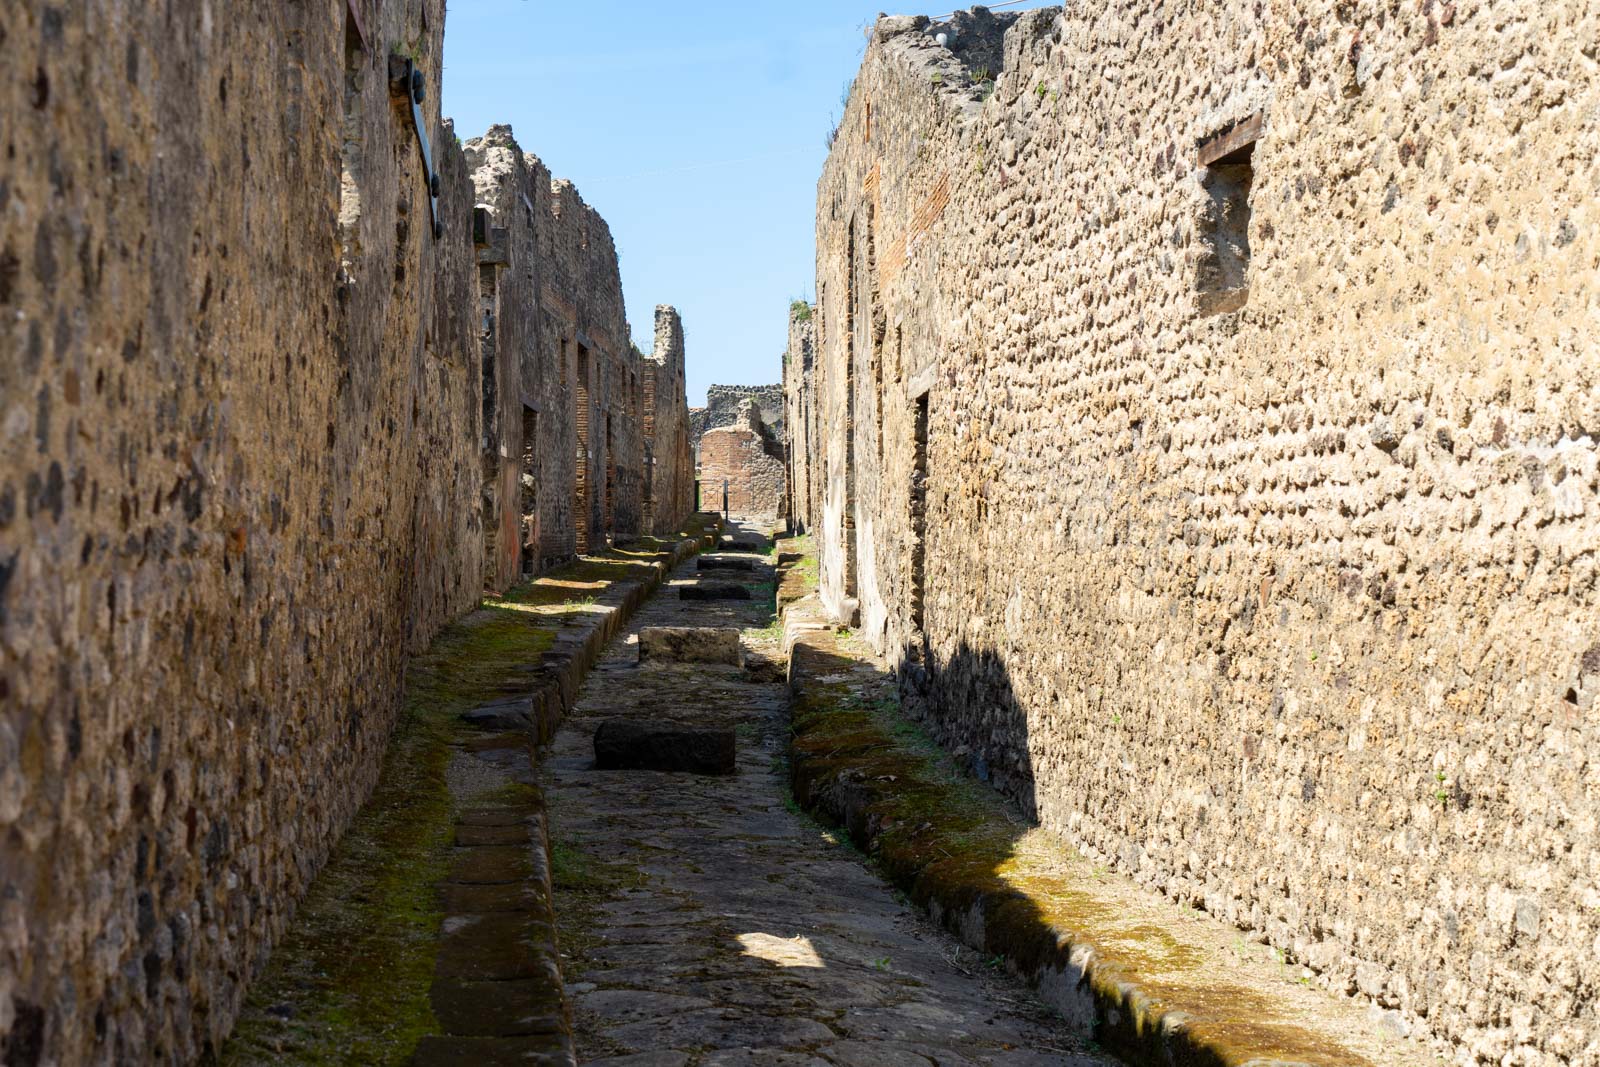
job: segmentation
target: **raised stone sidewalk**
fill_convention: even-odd
[[[705,566],[707,579],[741,583],[749,599],[685,599],[675,591],[700,584],[700,569],[685,565],[635,619],[635,629],[614,645],[584,685],[539,774],[549,805],[562,971],[573,996],[577,1052],[590,1067],[1106,1067],[1113,1062],[1090,1047],[1016,982],[939,930],[895,894],[843,840],[801,814],[788,792],[789,703],[773,612],[774,576],[769,553],[748,553],[749,537],[737,537],[717,559],[751,559],[750,570]],[[594,733],[602,724],[619,721],[734,732],[737,773],[726,775],[595,768]],[[647,627],[742,629],[746,662],[709,663],[691,650],[640,659],[636,630]]]
[[[708,532],[680,541],[646,540],[584,559],[519,587],[447,629],[408,672],[406,704],[373,796],[316,882],[250,993],[238,1026],[220,1058],[225,1063],[411,1063],[421,1067],[572,1064],[576,1063],[551,903],[551,869],[543,797],[535,781],[538,755],[573,705],[586,675],[611,639],[673,570],[716,539],[716,520],[707,519]]]
[[[1029,823],[997,794],[965,773],[901,710],[896,679],[859,639],[831,624],[814,592],[815,560],[795,541],[782,543],[779,591],[793,700],[792,783],[797,801],[827,824],[839,826],[875,866],[936,922],[979,953],[1023,979],[1074,1028],[1132,1063],[1213,1065],[1223,1067],[1424,1067],[1445,1062],[1435,1051],[1405,1038],[1399,1017],[1311,986],[1311,977],[1212,916],[1173,904],[1083,859],[1070,843]]]

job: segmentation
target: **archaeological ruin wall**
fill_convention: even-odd
[[[703,433],[715,428],[732,425],[737,421],[740,404],[747,399],[755,402],[764,423],[777,439],[783,440],[786,431],[784,390],[781,384],[760,386],[712,385],[707,388],[707,405],[689,409],[692,443],[697,450]]]
[[[821,491],[802,511],[821,548],[822,594],[899,667],[907,703],[972,769],[1098,860],[1260,935],[1323,987],[1370,1001],[1377,1026],[1428,1031],[1467,1062],[1592,1063],[1600,1056],[1600,859],[1592,753],[1600,750],[1600,634],[1595,633],[1599,390],[1594,376],[1600,87],[1586,42],[1600,38],[1600,14],[1585,3],[1262,5],[1233,0],[1204,6],[1126,5],[878,22],[818,189],[816,360],[786,374],[789,411],[818,413],[792,477]]]
[[[442,3],[286,8],[238,20],[127,10],[13,5],[4,34],[33,73],[0,89],[8,118],[0,195],[8,221],[0,253],[1,371],[8,428],[0,445],[0,842],[0,1033],[9,1063],[188,1060],[227,1030],[247,979],[373,781],[396,708],[403,656],[476,599],[482,542],[473,494],[478,393],[469,284],[471,195],[463,157],[437,113]],[[406,85],[391,86],[388,42],[415,40],[422,116],[439,172],[442,238],[436,236]]]
[[[809,532],[818,511],[821,489],[820,481],[821,467],[811,459],[814,446],[819,437],[812,379],[816,340],[814,310],[810,304],[798,302],[791,306],[788,331],[788,340],[783,359],[786,433],[781,439],[788,464],[788,514],[795,533]]]
[[[676,309],[662,304],[656,308],[654,344],[651,354],[642,361],[644,417],[645,533],[666,537],[681,530],[694,509],[694,473],[686,392],[685,340],[681,319]]]
[[[771,523],[786,515],[787,501],[787,475],[781,446],[761,418],[761,410],[753,398],[742,400],[733,424],[709,430],[701,437],[699,475],[702,510],[719,511],[738,518]]]
[[[194,10],[12,5],[0,18],[0,38],[27,70],[0,90],[7,121],[0,167],[0,407],[0,1059],[8,1063],[191,1062],[221,1045],[248,983],[374,782],[397,711],[406,654],[423,650],[441,626],[532,567],[644,530],[643,367],[630,348],[614,247],[603,220],[498,127],[464,149],[438,111],[443,2],[277,5],[240,19]],[[681,357],[666,398],[687,454]]]

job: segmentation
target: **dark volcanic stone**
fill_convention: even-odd
[[[502,731],[527,728],[533,723],[531,694],[500,700],[480,706],[462,714],[460,719],[477,728],[492,731]]]
[[[679,586],[679,595],[681,600],[751,600],[750,590],[744,586],[729,583],[700,583],[693,585]]]
[[[716,570],[753,572],[756,561],[752,559],[743,557],[706,557],[697,561],[697,568],[701,571]]]
[[[597,770],[647,770],[718,775],[732,774],[735,769],[735,735],[731,728],[694,727],[627,720],[607,720],[596,730],[594,744]]]

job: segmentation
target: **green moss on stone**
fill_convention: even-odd
[[[374,791],[302,902],[290,929],[251,988],[243,1012],[221,1059],[224,1064],[293,1063],[402,1063],[422,1037],[437,1030],[429,1000],[440,922],[437,885],[446,877],[456,811],[445,775],[453,751],[471,737],[457,716],[527,679],[524,669],[552,646],[558,621],[506,604],[492,602],[446,629],[408,668],[403,705]]]

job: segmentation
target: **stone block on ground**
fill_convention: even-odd
[[[479,729],[491,731],[502,731],[528,728],[534,723],[532,694],[496,700],[477,707],[461,714],[460,718],[468,724]]]
[[[725,552],[755,553],[762,554],[766,552],[768,545],[765,539],[757,537],[736,535],[722,535],[719,539],[719,550]]]
[[[594,735],[595,767],[601,770],[647,770],[715,775],[734,774],[736,760],[736,743],[733,729],[721,727],[695,727],[676,724],[613,719],[603,722]]]
[[[718,557],[714,556],[702,558],[697,562],[697,569],[701,571],[715,570],[748,572],[754,570],[756,560],[744,557]]]
[[[690,601],[737,600],[751,600],[750,590],[744,586],[730,583],[701,582],[678,587],[680,600]]]
[[[740,631],[735,628],[687,627],[646,627],[639,632],[639,661],[744,665]]]

